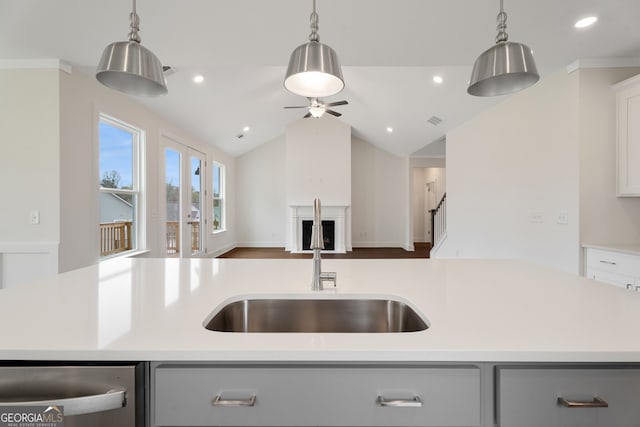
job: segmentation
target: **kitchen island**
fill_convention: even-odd
[[[588,425],[631,426],[640,415],[635,403],[640,392],[640,335],[635,332],[640,322],[640,295],[591,280],[518,261],[494,260],[324,260],[324,270],[337,272],[337,288],[319,292],[310,291],[312,260],[170,259],[116,259],[23,287],[0,291],[0,357],[4,360],[37,361],[142,361],[149,362],[150,425],[464,425],[485,426],[566,425],[567,420]],[[427,319],[428,330],[404,333],[230,333],[209,331],[203,326],[214,310],[241,297],[340,298],[376,298],[390,296],[405,302]],[[559,399],[593,406],[581,412],[566,408]],[[601,397],[609,400],[613,409],[598,407]]]
[[[311,260],[171,259],[117,259],[60,275],[25,287],[0,291],[0,358],[26,360],[199,360],[236,361],[433,361],[640,362],[640,296],[606,284],[518,261],[486,260],[324,260],[323,269],[337,272],[338,288],[315,293],[310,290],[312,267]],[[237,334],[208,331],[203,325],[208,316],[227,301],[243,295],[270,297],[288,295],[329,298],[392,295],[408,302],[429,321],[429,329],[419,332],[386,334]]]

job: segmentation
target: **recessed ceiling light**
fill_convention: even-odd
[[[248,132],[250,131],[250,127],[249,126],[245,126],[243,129],[243,132]]]
[[[204,80],[204,76],[202,75],[197,75],[193,77],[193,81],[196,83],[202,83]]]
[[[577,21],[574,25],[575,28],[585,28],[590,26],[594,24],[598,19],[596,16],[590,16],[581,19]]]
[[[443,78],[441,76],[437,75],[433,77],[433,82],[437,84],[439,84],[443,83]]]
[[[393,130],[395,130],[391,127],[387,127],[386,130],[388,133],[393,133]]]

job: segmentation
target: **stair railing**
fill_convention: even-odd
[[[446,232],[446,192],[442,197],[435,209],[430,210],[431,216],[431,240],[432,248],[436,246],[445,234]]]

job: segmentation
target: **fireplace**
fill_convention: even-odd
[[[350,246],[351,242],[347,237],[347,224],[348,206],[322,205],[321,211],[323,230],[323,236],[325,243],[325,247],[324,252],[341,253],[346,253],[347,250],[351,250]],[[311,205],[299,206],[289,205],[290,214],[288,221],[288,232],[286,250],[295,253],[301,253],[309,250],[311,232],[311,228],[313,217],[313,208]],[[308,228],[306,232],[309,235],[305,235],[305,228]]]
[[[331,251],[335,250],[335,220],[321,220],[324,245],[324,250]],[[302,220],[302,250],[310,250],[311,237],[312,233],[313,220]]]

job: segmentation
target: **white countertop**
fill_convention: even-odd
[[[322,292],[322,297],[393,295],[408,301],[429,319],[430,328],[422,332],[379,334],[284,333],[272,334],[211,332],[203,327],[204,319],[220,304],[239,295],[269,295],[276,294],[318,296],[310,291],[311,260],[179,259],[119,259],[60,275],[32,286],[0,290],[0,360],[157,360],[248,361],[474,361],[591,362],[640,362],[640,295],[576,276],[516,261],[480,260],[323,260],[323,270],[338,272],[338,290]]]
[[[610,251],[624,253],[632,255],[636,255],[640,256],[640,244],[594,244],[586,243],[582,245],[585,248],[589,248]]]

